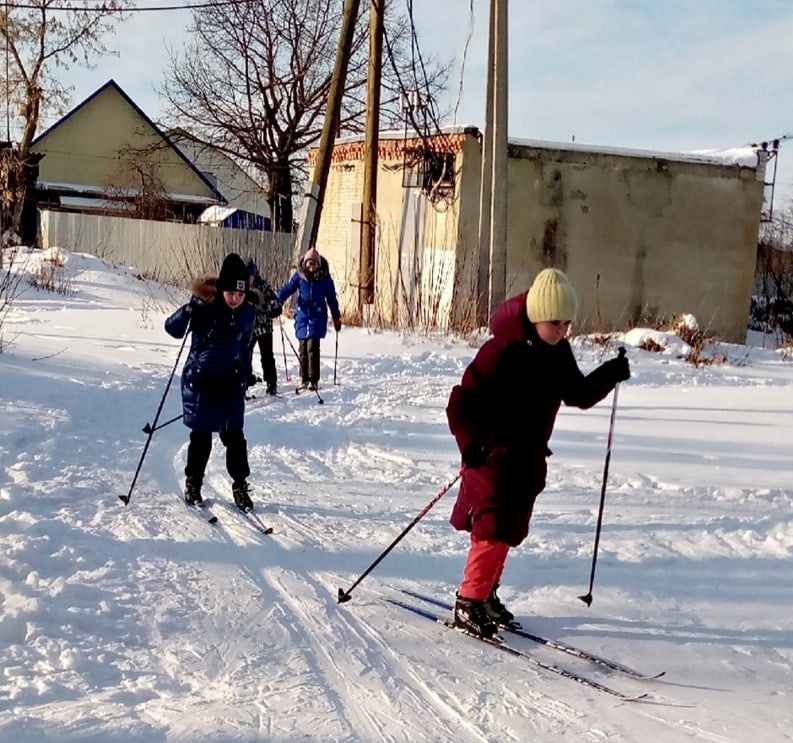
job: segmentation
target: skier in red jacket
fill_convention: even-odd
[[[587,410],[607,395],[617,383],[630,377],[628,361],[624,356],[609,360],[586,376],[579,370],[566,335],[578,309],[575,291],[563,272],[551,268],[540,271],[528,292],[506,300],[494,314],[491,324],[493,336],[483,345],[465,371],[460,383],[452,389],[446,410],[450,429],[461,452],[463,465],[461,485],[450,520],[454,528],[470,532],[470,548],[454,611],[454,623],[479,636],[492,637],[499,626],[515,620],[496,594],[509,549],[520,544],[527,536],[535,498],[545,487],[549,438],[561,403]]]

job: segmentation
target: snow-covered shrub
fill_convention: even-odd
[[[29,282],[31,286],[64,295],[70,296],[74,293],[71,276],[66,267],[67,261],[65,253],[59,248],[53,248],[41,253],[38,265],[29,278]]]

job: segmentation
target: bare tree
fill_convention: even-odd
[[[121,147],[116,153],[120,163],[118,171],[121,176],[121,182],[108,184],[104,192],[111,202],[125,204],[126,215],[134,218],[164,221],[174,219],[176,215],[169,209],[167,199],[167,189],[160,175],[161,155],[165,147],[164,143],[158,141],[153,144]]]
[[[761,225],[760,236],[758,244],[754,294],[752,300],[750,327],[768,333],[776,334],[780,340],[787,342],[793,334],[793,205],[782,211],[776,211],[772,221]]]
[[[11,139],[11,113],[22,120],[13,122],[18,141],[9,143],[3,150],[2,164],[8,187],[3,189],[0,213],[0,234],[4,243],[19,234],[25,196],[35,179],[35,162],[30,149],[43,115],[64,113],[72,91],[54,76],[54,69],[67,70],[74,64],[90,67],[92,58],[109,53],[101,39],[113,30],[114,21],[122,20],[129,0],[105,0],[100,4],[89,6],[75,0],[26,0],[23,6],[7,2],[0,8],[0,34],[5,71],[6,135]]]
[[[192,43],[172,53],[162,92],[167,101],[169,118],[189,129],[198,142],[216,147],[244,165],[251,165],[267,178],[266,194],[275,231],[291,231],[293,224],[293,198],[295,187],[305,180],[307,149],[320,140],[342,18],[338,0],[279,0],[263,3],[259,0],[237,2],[193,10]],[[416,65],[410,26],[403,18],[387,18],[390,64],[384,64],[383,125],[402,123],[400,91],[403,86],[424,91],[427,98],[434,96],[446,85],[448,67],[430,59]],[[364,15],[360,20],[349,65],[339,133],[353,133],[363,131],[368,53],[368,18]]]

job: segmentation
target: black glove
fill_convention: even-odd
[[[603,364],[604,369],[608,370],[608,373],[615,384],[630,379],[630,369],[628,360],[625,354],[624,349],[620,349],[620,352],[617,358],[609,360]]]
[[[193,295],[186,306],[187,313],[191,315],[194,310],[205,306],[205,301],[194,295]]]
[[[462,452],[462,462],[465,467],[474,469],[482,465],[488,456],[489,452],[485,446],[477,442],[475,442],[468,445]]]
[[[340,332],[342,326],[341,319],[339,318],[333,318],[333,324],[334,328],[337,333]]]

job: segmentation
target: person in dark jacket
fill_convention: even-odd
[[[337,333],[341,330],[340,311],[335,286],[329,271],[328,261],[311,247],[299,262],[298,269],[284,286],[278,291],[278,298],[283,304],[293,293],[298,292],[295,320],[295,330],[299,345],[298,351],[302,388],[317,390],[320,374],[320,342],[327,334],[327,313],[329,307],[334,328]]]
[[[498,597],[497,590],[509,549],[520,544],[527,536],[535,499],[546,485],[548,445],[560,403],[586,409],[603,399],[619,382],[630,378],[629,363],[624,356],[609,360],[586,376],[579,370],[566,335],[577,310],[577,297],[565,274],[553,268],[540,271],[528,292],[508,299],[497,309],[491,323],[492,337],[482,346],[464,373],[461,382],[452,389],[446,410],[449,426],[462,455],[463,468],[460,489],[449,521],[458,530],[470,532],[470,548],[454,610],[454,623],[475,634],[493,637],[499,624],[508,625],[514,618]]]
[[[273,319],[279,316],[282,311],[282,305],[272,287],[260,274],[257,266],[253,259],[249,259],[248,264],[250,279],[250,287],[249,296],[256,309],[256,318],[251,351],[251,363],[257,344],[259,348],[262,368],[262,378],[266,385],[266,391],[268,395],[277,395],[277,376],[275,359],[273,349]],[[255,383],[256,379],[253,375],[249,381]]]
[[[244,417],[244,397],[251,371],[251,348],[256,312],[246,300],[249,277],[248,268],[239,255],[232,253],[225,257],[218,277],[200,277],[193,282],[193,297],[165,321],[165,329],[172,337],[181,338],[190,330],[191,342],[181,379],[184,424],[191,429],[185,469],[185,501],[192,505],[202,505],[201,487],[212,447],[212,432],[218,432],[226,449],[226,468],[232,479],[232,490],[235,503],[240,510],[253,511],[247,478],[250,474],[246,440],[243,433]]]

